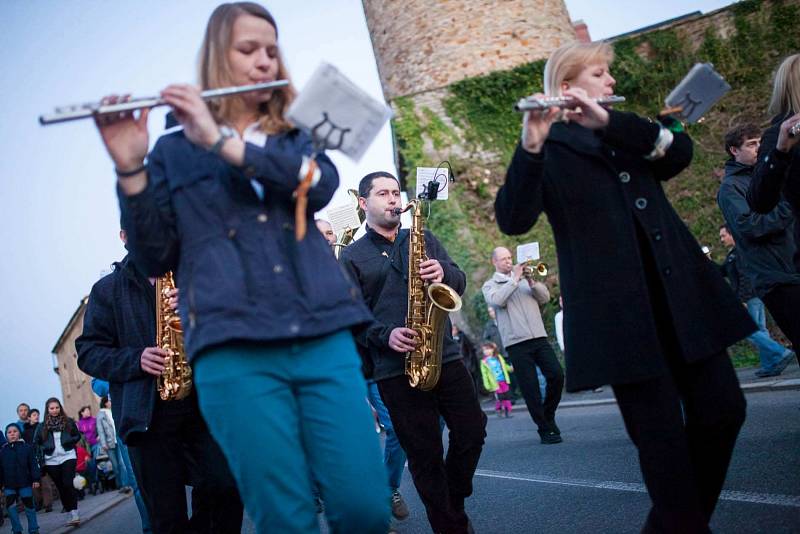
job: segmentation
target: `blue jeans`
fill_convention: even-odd
[[[361,364],[350,332],[344,330],[331,335],[314,339],[265,343],[231,343],[206,350],[193,361],[195,383],[201,410],[211,432],[225,454],[248,513],[255,523],[257,532],[319,533],[319,527],[312,491],[312,478],[317,482],[331,531],[335,533],[351,532],[385,534],[390,526],[390,503],[386,472],[382,464],[380,446],[369,407],[366,402],[367,390],[361,371]]]
[[[368,397],[369,401],[377,413],[380,424],[384,427],[385,432],[384,455],[384,463],[386,467],[389,479],[389,486],[393,491],[400,487],[404,466],[407,458],[405,452],[400,444],[393,427],[389,413],[382,400],[376,383],[373,382],[368,384]]]
[[[759,298],[755,297],[746,302],[748,311],[751,317],[760,329],[746,339],[751,342],[759,349],[759,353],[762,369],[765,371],[772,371],[788,350],[771,338],[766,328],[766,321],[764,304]]]
[[[143,532],[151,532],[151,526],[148,513],[138,485],[129,455],[127,446],[122,441],[118,434],[117,439],[117,449],[121,462],[125,469],[127,475],[126,482],[132,489],[136,504],[140,515]]]
[[[6,499],[8,515],[11,523],[12,532],[17,533],[23,533],[23,528],[20,521],[16,503],[16,499],[21,499],[25,506],[25,511],[28,522],[28,529],[29,533],[38,532],[39,530],[36,512],[33,502],[32,487],[26,487],[17,489],[5,488],[3,492]],[[15,497],[13,501],[7,498],[11,496]]]

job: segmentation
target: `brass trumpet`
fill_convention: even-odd
[[[535,263],[534,260],[527,260],[523,265],[523,269],[522,273],[523,277],[529,280],[533,280],[534,274],[544,277],[548,275],[548,268],[547,264],[543,262]]]

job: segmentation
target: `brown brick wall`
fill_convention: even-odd
[[[575,34],[563,0],[362,0],[386,99],[442,88],[458,80],[509,68],[543,58],[560,45],[575,40]]]

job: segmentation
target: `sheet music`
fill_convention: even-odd
[[[384,103],[373,98],[344,76],[340,71],[330,64],[322,63],[316,70],[302,91],[289,108],[287,116],[294,124],[310,133],[313,127],[324,120],[324,113],[336,127],[349,130],[344,135],[340,150],[356,162],[362,157],[387,120],[392,116],[391,108]],[[328,124],[319,129],[326,133]],[[338,136],[333,135],[332,140],[338,140]]]
[[[426,192],[426,184],[435,180],[438,184],[438,191],[437,200],[447,200],[449,191],[449,169],[446,167],[433,168],[435,167],[416,167],[416,197],[419,198],[421,193]]]
[[[351,203],[327,209],[326,213],[333,229],[337,235],[347,228],[358,228],[361,224],[356,207]]]
[[[523,244],[517,246],[517,263],[520,264],[525,262],[529,260],[539,260],[540,257],[539,244],[538,242],[533,242],[531,243]]]
[[[681,107],[683,111],[676,113],[680,118],[689,123],[695,123],[717,102],[732,88],[719,73],[715,71],[710,63],[697,63],[665,99],[666,107]]]

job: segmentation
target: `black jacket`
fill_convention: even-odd
[[[126,443],[130,433],[146,431],[151,421],[156,395],[156,382],[154,377],[142,371],[140,362],[141,354],[146,347],[154,346],[156,337],[155,316],[155,289],[145,277],[137,271],[127,256],[123,261],[114,264],[114,270],[96,283],[91,290],[84,320],[83,334],[76,340],[79,368],[91,376],[109,381],[112,401],[112,412],[118,433]]]
[[[395,241],[391,243],[369,227],[367,234],[344,249],[340,257],[340,262],[349,273],[352,279],[361,289],[363,296],[375,319],[357,338],[358,342],[367,349],[374,365],[373,379],[377,381],[404,374],[404,355],[389,348],[388,343],[391,331],[395,328],[405,326],[408,306],[408,229],[401,229]],[[444,271],[443,282],[462,295],[466,286],[466,276],[449,256],[444,248],[430,231],[425,230],[426,253],[429,258],[438,260]],[[449,318],[445,330],[442,363],[460,359],[460,348],[452,339]],[[382,254],[382,250],[389,250],[387,257]]]
[[[685,133],[676,132],[666,156],[651,163],[642,157],[651,151],[659,130],[657,124],[631,113],[610,111],[610,121],[605,131],[595,133],[576,124],[555,123],[540,155],[531,154],[518,147],[509,166],[505,183],[498,192],[494,210],[501,231],[516,235],[528,231],[544,211],[554,231],[564,303],[567,389],[571,392],[603,385],[640,382],[665,373],[655,314],[648,274],[663,287],[666,295],[665,312],[670,316],[682,357],[691,363],[717,354],[757,329],[742,306],[668,201],[660,183],[676,175],[692,161],[692,142]],[[654,265],[645,273],[646,264]]]
[[[772,121],[772,125],[763,133],[759,149],[758,158],[747,193],[747,201],[753,210],[759,213],[770,213],[783,199],[791,206],[795,219],[800,217],[800,149],[796,146],[787,154],[777,150],[776,146],[779,134],[780,125],[786,117],[775,116]],[[800,273],[800,249],[796,246],[792,260],[794,265],[794,273]],[[800,225],[794,224],[792,231],[794,245],[800,244]]]
[[[40,481],[40,469],[34,453],[34,447],[22,440],[19,440],[13,443],[7,443],[0,448],[0,487],[16,489],[31,487],[32,483]]]
[[[796,248],[792,234],[795,224],[791,206],[784,200],[779,201],[775,207],[766,213],[760,213],[752,210],[747,200],[748,190],[751,184],[752,167],[729,161],[724,168],[726,172],[717,196],[718,203],[733,238],[744,269],[744,274],[750,278],[757,296],[762,297],[777,285],[788,284],[800,284],[800,277],[793,263]]]
[[[720,266],[720,272],[728,281],[737,297],[744,303],[756,296],[750,279],[744,273],[741,257],[735,246],[727,255],[724,261]]]
[[[61,432],[60,439],[60,443],[65,451],[69,451],[74,449],[76,444],[80,441],[82,435],[78,429],[75,421],[67,417],[66,420],[65,430]],[[54,432],[48,430],[46,439],[43,438],[44,428],[44,423],[40,424],[34,437],[34,446],[40,447],[43,453],[48,456],[53,454],[55,450]]]
[[[190,142],[181,130],[161,136],[148,158],[148,187],[137,195],[118,194],[132,259],[147,275],[158,276],[175,269],[177,286],[182,289],[179,307],[187,353],[191,360],[206,347],[237,341],[268,342],[322,336],[369,322],[370,316],[360,297],[340,269],[323,236],[314,229],[313,213],[327,205],[339,183],[337,170],[325,154],[316,156],[322,178],[309,190],[306,222],[310,229],[302,241],[296,241],[293,193],[297,186],[303,156],[313,152],[310,136],[296,130],[268,137],[264,148],[247,142],[243,168],[232,167],[220,157]],[[251,179],[263,187],[263,200],[254,190]]]

